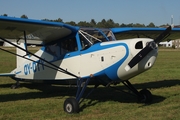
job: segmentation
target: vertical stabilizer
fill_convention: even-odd
[[[25,59],[21,57],[20,56],[24,56],[26,55],[26,52],[16,47],[16,53],[19,55],[21,55],[19,56],[16,56],[16,63],[17,67],[16,65],[17,68],[21,66],[22,64],[26,59]],[[21,44],[17,44],[17,45],[25,50],[26,50],[26,44],[24,43],[19,43]]]

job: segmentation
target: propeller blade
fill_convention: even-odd
[[[169,36],[169,34],[172,29],[172,28],[170,25],[166,30],[161,33],[154,41],[148,43],[145,48],[144,48],[135,55],[125,68],[126,71],[130,70],[132,68],[144,58],[148,53],[154,49],[158,48],[156,47],[156,43],[157,44],[163,40],[168,34]]]
[[[166,38],[167,34],[168,36],[171,30],[172,30],[172,26],[169,26],[166,30],[161,33],[154,41],[154,42],[158,44],[160,42],[165,38]]]

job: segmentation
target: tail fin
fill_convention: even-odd
[[[16,56],[16,66],[17,68],[21,66],[22,64],[26,59],[23,58],[19,56]],[[16,47],[16,54],[23,56],[26,55],[26,52]],[[26,50],[26,44],[22,43],[18,44],[17,45],[25,50]]]

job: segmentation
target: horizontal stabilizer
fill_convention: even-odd
[[[15,74],[11,73],[0,73],[0,77],[3,76],[10,76],[8,77],[12,76],[15,76]]]

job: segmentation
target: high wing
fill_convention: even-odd
[[[112,31],[115,35],[118,40],[122,39],[135,38],[150,38],[154,39],[157,38],[160,33],[162,33],[162,31],[163,31],[167,28],[139,28],[126,27],[122,28],[111,28]],[[180,33],[179,35],[180,28],[173,28],[169,35],[164,39],[164,41],[167,40],[167,41],[176,39],[180,38]]]
[[[24,19],[20,18],[16,18],[10,17],[0,16],[0,37],[12,40],[21,40],[25,38],[26,35],[27,43],[32,44],[38,44],[36,43],[42,44],[46,44],[53,41],[63,38],[72,34],[76,32],[80,28],[68,25],[63,23],[57,22],[51,22],[39,20]]]

